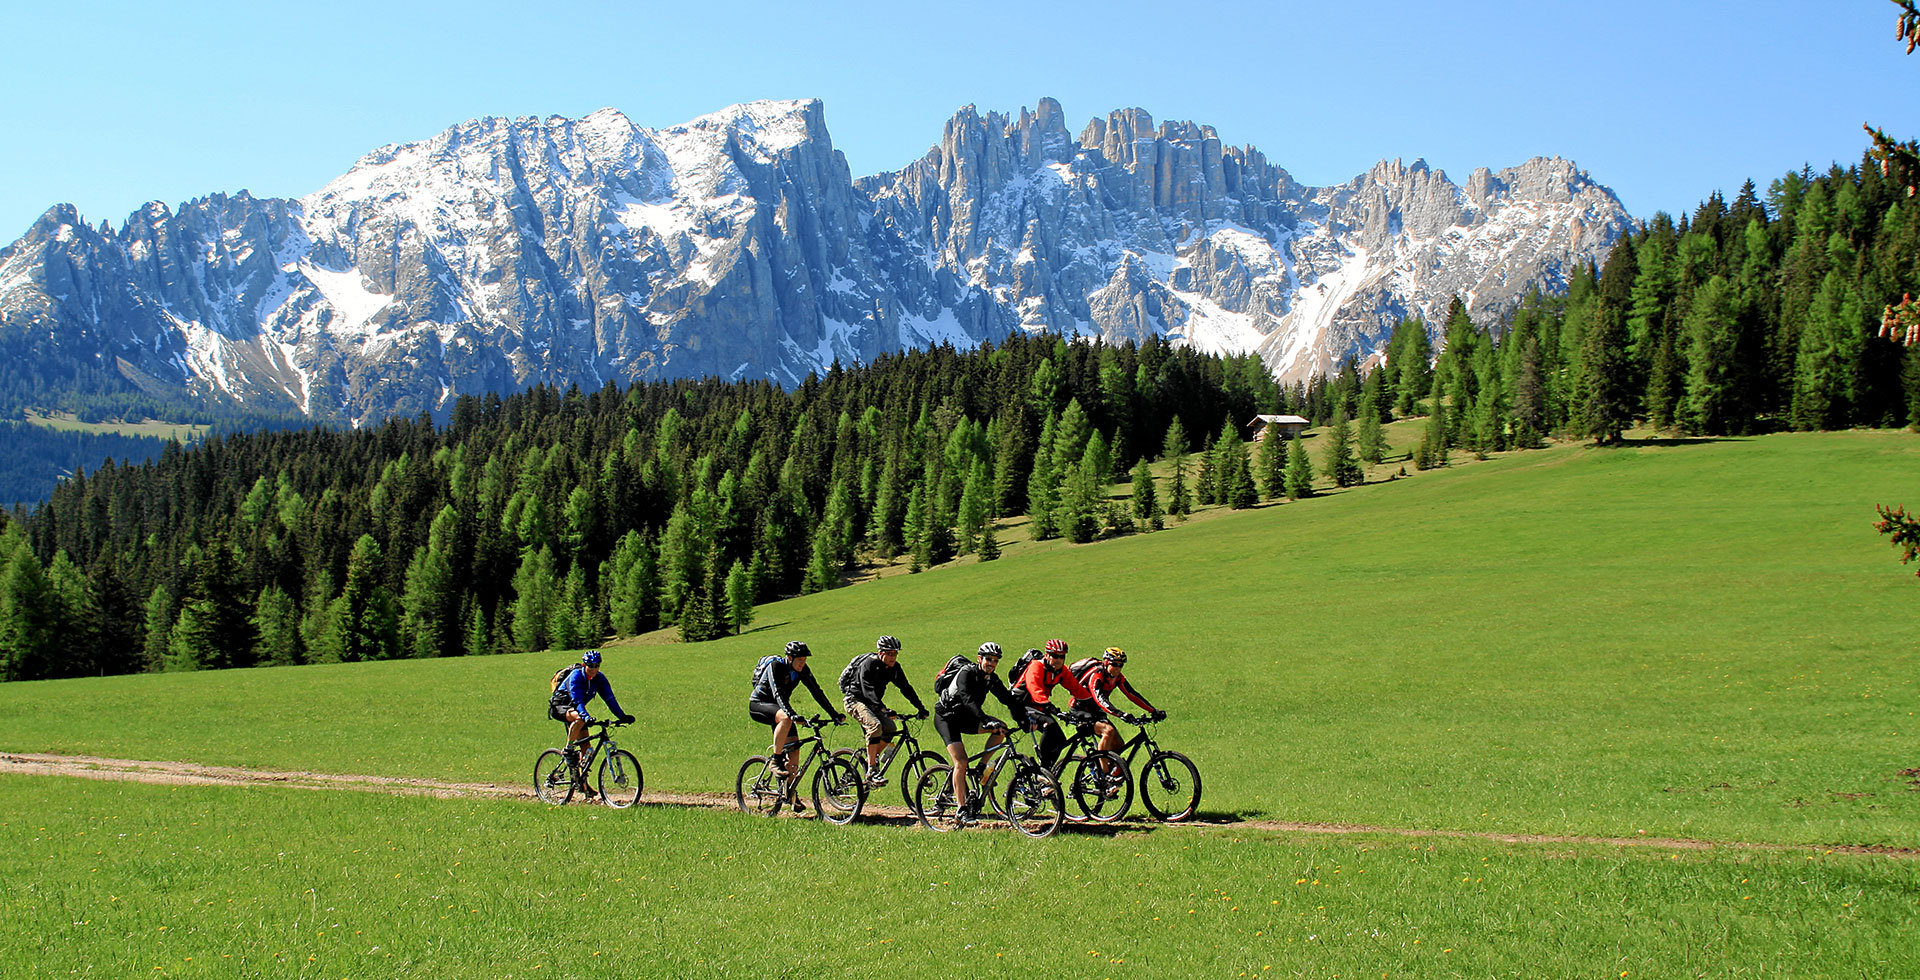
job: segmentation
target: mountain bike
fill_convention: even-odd
[[[827,822],[842,826],[857,818],[865,802],[866,788],[863,778],[852,762],[826,748],[819,730],[833,719],[823,716],[799,720],[797,724],[812,729],[811,733],[790,741],[787,752],[808,752],[789,779],[773,759],[773,754],[751,756],[742,764],[736,779],[736,802],[744,813],[766,817],[777,815],[784,806],[799,814],[805,809],[798,799],[798,788],[818,761],[818,769],[813,771],[811,793],[814,809]]]
[[[630,752],[619,748],[608,730],[624,723],[615,720],[589,722],[586,727],[597,730],[580,739],[569,742],[567,748],[577,753],[572,767],[567,764],[566,752],[558,748],[547,748],[537,757],[533,780],[537,798],[552,805],[561,805],[570,801],[576,793],[588,798],[596,794],[589,785],[589,775],[598,759],[598,797],[613,808],[627,808],[637,802],[643,787],[643,773],[637,758]]]
[[[884,779],[895,758],[903,760],[900,775],[900,787],[904,803],[911,808],[913,787],[926,769],[947,763],[946,756],[924,749],[908,724],[918,717],[889,711],[889,715],[899,722],[896,732],[882,750],[877,765],[869,768],[867,754],[863,748],[835,750],[834,755],[847,758],[868,783],[869,790],[875,788],[872,780],[876,775]]]
[[[1124,755],[1130,767],[1144,749],[1146,755],[1135,779],[1141,801],[1153,816],[1166,822],[1177,822],[1191,819],[1197,811],[1201,799],[1202,781],[1196,765],[1186,756],[1178,752],[1161,749],[1151,733],[1152,719],[1137,723],[1138,731],[1116,751]]]
[[[1042,839],[1055,833],[1065,821],[1065,801],[1060,787],[1046,766],[1033,756],[1020,751],[1018,742],[1030,733],[1014,729],[1002,742],[969,757],[970,809],[976,814],[982,801],[1025,836]],[[924,770],[916,784],[912,804],[915,815],[923,825],[938,832],[949,832],[964,825],[952,785],[952,764]],[[996,791],[995,784],[1004,773],[1008,777],[1005,791]]]
[[[1065,796],[1074,803],[1081,815],[1076,817],[1069,815],[1068,819],[1105,823],[1120,820],[1129,809],[1135,792],[1135,783],[1128,761],[1117,752],[1099,750],[1092,722],[1074,724],[1075,733],[1063,748],[1053,770],[1054,778],[1061,783]]]

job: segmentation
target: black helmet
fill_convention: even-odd
[[[979,656],[985,657],[989,656],[997,658],[1002,656],[1002,651],[1000,646],[996,642],[989,641],[980,645],[977,652]]]
[[[785,647],[784,655],[789,658],[810,656],[810,651],[806,643],[797,640],[788,642]]]
[[[896,637],[889,635],[883,635],[876,641],[876,650],[882,652],[890,651],[897,652],[902,648],[900,642]]]
[[[597,666],[602,662],[602,657],[597,649],[592,649],[585,652],[581,658],[581,663],[586,666]]]

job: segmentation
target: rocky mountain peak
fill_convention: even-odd
[[[1476,316],[1496,316],[1536,285],[1558,289],[1572,263],[1599,259],[1630,220],[1611,194],[1568,161],[1541,157],[1504,170],[1476,169],[1461,188],[1422,161],[1385,161],[1338,187],[1303,187],[1253,146],[1224,146],[1214,127],[1125,107],[1094,117],[1073,137],[1058,101],[1045,97],[1013,114],[959,108],[923,157],[894,172],[853,179],[832,141],[819,99],[749,102],[662,129],[646,129],[611,107],[580,117],[484,117],[366,154],[347,172],[301,200],[257,199],[243,191],[141,208],[116,232],[89,228],[71,206],[55,206],[0,256],[0,317],[46,336],[49,350],[84,351],[135,385],[355,421],[449,408],[454,395],[710,374],[794,384],[813,372],[909,346],[974,343],[1020,330],[1137,340],[1157,335],[1214,352],[1259,352],[1277,375],[1293,380],[1375,352],[1401,316],[1436,316],[1457,293]]]

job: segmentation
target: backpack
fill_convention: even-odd
[[[873,658],[877,657],[877,653],[870,652],[859,655],[852,659],[839,676],[838,684],[843,693],[852,695],[856,682],[857,675],[866,662]]]
[[[1104,659],[1097,657],[1088,657],[1075,662],[1068,667],[1069,673],[1084,686],[1086,686],[1086,679],[1093,669],[1102,665]]]
[[[752,674],[752,692],[760,691],[764,681],[765,686],[771,689],[773,685],[772,678],[772,669],[774,665],[783,662],[783,657],[779,655],[770,655],[762,658],[757,664]]]
[[[584,666],[583,662],[575,662],[556,671],[552,677],[550,685],[550,700],[560,697],[562,693],[558,689],[571,672]]]
[[[936,675],[934,682],[934,689],[937,695],[944,695],[951,685],[953,673],[961,666],[972,661],[965,655],[955,655],[949,659]]]
[[[1017,692],[1020,686],[1020,680],[1029,664],[1042,658],[1043,654],[1038,650],[1030,649],[1023,653],[1009,670],[1008,677],[1008,688]]]

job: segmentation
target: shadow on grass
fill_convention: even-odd
[[[1682,437],[1653,437],[1633,439],[1626,439],[1614,445],[1622,447],[1671,447],[1748,441],[1747,437]]]

